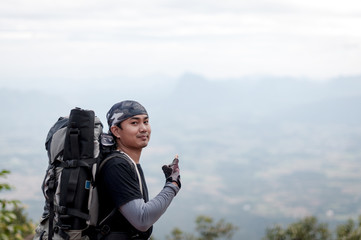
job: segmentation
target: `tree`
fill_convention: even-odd
[[[268,228],[266,231],[266,237],[262,238],[265,240],[309,240],[313,239],[318,240],[329,240],[333,239],[340,240],[361,240],[361,214],[358,219],[357,225],[354,220],[350,219],[347,220],[346,223],[338,225],[335,232],[336,234],[336,238],[332,238],[332,234],[328,229],[327,224],[318,223],[316,217],[308,217],[295,223],[290,224],[287,228],[283,229],[280,225],[276,225],[276,226],[272,228]]]
[[[196,219],[196,230],[198,234],[198,238],[192,234],[182,232],[179,228],[172,229],[171,236],[167,236],[166,240],[206,240],[227,239],[232,239],[235,232],[238,228],[232,224],[226,222],[223,218],[214,224],[214,220],[210,217],[206,216],[198,216]]]
[[[266,231],[266,237],[262,238],[265,240],[330,240],[332,235],[329,230],[327,224],[322,223],[318,223],[316,217],[310,216],[312,217],[307,217],[295,223],[290,224],[285,230],[279,225],[277,225],[273,228],[268,228]]]
[[[17,200],[12,200],[0,199],[0,239],[5,240],[20,240],[33,232],[34,226],[31,220],[29,220],[27,216],[24,212],[24,206]],[[10,190],[13,188],[9,184],[5,183],[0,183],[0,191],[5,190]],[[6,177],[7,174],[10,174],[10,171],[6,170],[2,170],[0,173],[0,177]]]
[[[355,222],[351,219],[350,219],[344,224],[339,225],[336,230],[337,240],[357,240],[361,239],[361,214],[358,219],[358,224],[359,225],[355,226]]]

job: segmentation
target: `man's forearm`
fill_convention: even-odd
[[[155,197],[146,203],[145,203],[143,199],[136,199],[129,202],[120,207],[120,211],[131,224],[137,229],[141,231],[147,231],[161,216],[164,213],[179,190],[178,187],[171,183],[167,183],[160,193]]]

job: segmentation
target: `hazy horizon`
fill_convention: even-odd
[[[361,214],[360,176],[357,171],[360,167],[360,132],[361,76],[321,82],[266,78],[246,81],[212,81],[204,77],[188,74],[169,85],[161,85],[162,89],[144,89],[139,91],[134,84],[132,90],[120,88],[116,91],[102,91],[88,84],[67,92],[29,91],[0,88],[0,108],[3,114],[0,129],[0,162],[2,167],[13,171],[6,181],[15,186],[16,190],[2,195],[20,200],[27,204],[30,215],[36,221],[40,215],[44,200],[40,188],[47,164],[44,140],[48,130],[58,117],[68,114],[71,108],[78,107],[93,109],[103,122],[106,131],[105,113],[111,105],[118,101],[128,98],[139,100],[148,110],[153,131],[150,143],[142,155],[142,164],[152,197],[162,188],[164,181],[160,167],[175,155],[179,153],[183,188],[165,215],[157,222],[154,235],[161,239],[175,227],[191,232],[196,215],[208,215],[217,219],[224,218],[241,228],[235,238],[260,239],[266,227],[276,223],[285,223],[309,215],[314,215],[321,220],[334,224]],[[171,221],[176,214],[178,222]]]

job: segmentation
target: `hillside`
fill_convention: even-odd
[[[176,226],[191,232],[195,216],[202,214],[225,219],[240,227],[236,239],[261,239],[265,228],[275,223],[285,223],[307,215],[314,215],[322,220],[334,223],[361,214],[360,199],[361,178],[359,174],[361,153],[360,145],[361,139],[361,77],[336,79],[325,82],[314,82],[297,79],[275,79],[267,78],[214,81],[188,73],[173,83],[158,84],[155,91],[137,91],[132,89],[119,94],[91,89],[78,92],[77,96],[72,98],[60,92],[51,95],[41,92],[0,89],[0,107],[3,116],[0,128],[0,165],[13,171],[9,180],[18,190],[8,195],[28,203],[30,216],[36,220],[40,215],[43,201],[40,186],[47,164],[44,142],[47,131],[59,116],[67,114],[71,108],[77,106],[94,109],[104,122],[106,111],[114,102],[126,98],[138,99],[148,108],[153,131],[150,145],[143,154],[142,165],[145,170],[151,196],[157,194],[163,183],[163,176],[160,168],[176,154],[180,155],[183,188],[165,215],[155,226],[155,237],[161,239]],[[172,221],[177,214],[177,222]]]

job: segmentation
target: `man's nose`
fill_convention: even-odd
[[[140,131],[142,132],[147,130],[147,128],[145,124],[143,123],[141,123],[139,127]]]

